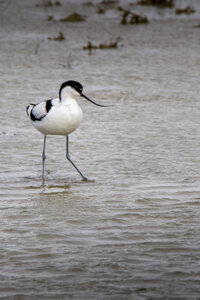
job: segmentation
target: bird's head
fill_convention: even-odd
[[[62,84],[59,91],[59,98],[61,102],[62,98],[62,97],[66,97],[69,96],[74,97],[79,95],[80,96],[86,99],[94,104],[98,106],[105,107],[107,106],[99,104],[98,104],[93,101],[83,94],[83,87],[80,83],[76,81],[71,80],[63,83]]]

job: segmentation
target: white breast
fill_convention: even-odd
[[[61,102],[58,100],[53,102],[53,105],[49,111],[44,118],[40,121],[38,121],[32,122],[35,128],[45,135],[67,135],[74,131],[80,124],[82,117],[82,111],[75,99],[72,98],[65,103]]]

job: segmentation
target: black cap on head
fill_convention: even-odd
[[[71,80],[69,81],[67,81],[63,83],[62,84],[59,91],[59,99],[61,99],[61,93],[62,89],[66,87],[67,86],[69,86],[75,90],[81,95],[83,90],[83,87],[79,82]]]
[[[59,91],[59,98],[61,102],[61,95],[62,89],[66,87],[67,86],[69,86],[75,90],[79,93],[81,97],[83,97],[92,103],[98,106],[103,107],[107,107],[109,106],[102,105],[95,102],[90,99],[82,93],[83,89],[83,87],[80,83],[76,81],[70,80],[71,81],[67,81],[63,83],[62,84]]]

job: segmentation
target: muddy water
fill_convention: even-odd
[[[92,15],[83,23],[63,23],[46,21],[50,14],[56,19],[66,16],[68,11],[78,11],[88,15],[95,8],[79,4],[52,8],[36,7],[34,1],[24,2],[1,1],[0,57],[1,69],[0,89],[1,93],[1,117],[0,140],[1,145],[0,166],[0,299],[198,299],[200,292],[199,252],[200,242],[199,230],[200,226],[200,121],[199,86],[200,41],[199,28],[192,28],[198,22],[198,17],[170,17],[171,11],[156,13],[148,25],[134,26],[119,26],[119,12],[110,9],[105,15]],[[70,146],[71,156],[81,170],[91,181],[84,183],[65,158],[65,141],[63,137],[47,137],[46,183],[43,187],[41,180],[41,158],[43,138],[28,122],[25,112],[26,105],[56,96],[60,84],[67,79],[79,80],[84,86],[84,93],[100,103],[114,105],[109,108],[96,107],[80,98],[79,102],[84,112],[84,119],[79,129],[70,136]],[[90,55],[81,49],[90,39],[95,45],[118,37],[122,38],[117,49],[96,50]],[[61,42],[47,39],[57,36],[61,30],[66,38]]]

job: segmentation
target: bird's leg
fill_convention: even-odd
[[[70,137],[66,136],[66,157],[73,166],[78,172],[81,176],[84,181],[87,181],[87,179],[77,167],[73,162],[70,157],[69,152],[69,138]]]
[[[45,164],[46,155],[45,155],[46,141],[46,134],[44,137],[43,151],[42,156],[42,165],[43,163],[42,168],[42,174],[43,184],[44,182],[44,178]]]

